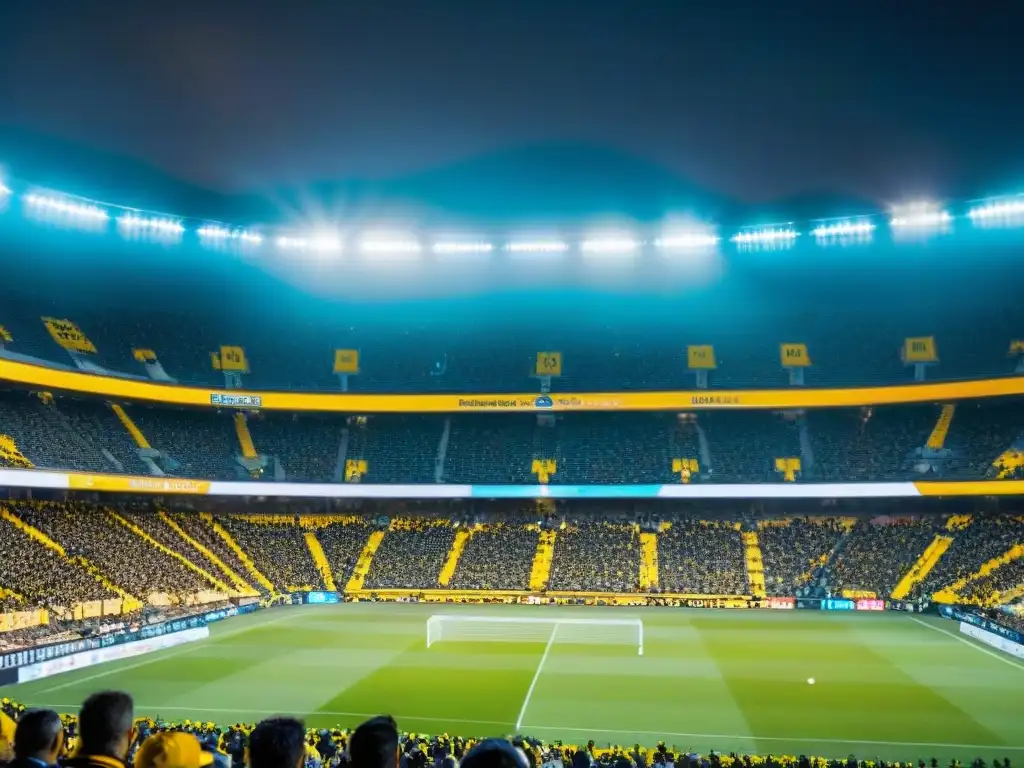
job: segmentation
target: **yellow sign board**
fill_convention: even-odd
[[[57,344],[69,351],[84,353],[96,353],[96,348],[76,324],[68,320],[49,317],[42,317],[42,321]]]
[[[335,349],[333,372],[337,374],[355,374],[359,373],[359,351],[355,349]]]
[[[762,390],[690,390],[545,394],[429,394],[415,395],[238,390],[228,393],[222,389],[135,380],[53,368],[0,358],[0,380],[38,390],[73,392],[117,400],[140,401],[195,407],[223,407],[223,402],[214,402],[227,396],[246,399],[246,406],[268,410],[353,413],[360,414],[389,413],[520,412],[564,411],[669,411],[682,412],[713,409],[760,409],[783,410],[822,407],[849,407],[951,401],[1024,395],[1024,375],[963,381],[916,383],[885,386],[830,388],[786,388]]]
[[[134,348],[132,351],[134,359],[141,363],[151,363],[157,360],[156,354],[152,349]]]
[[[557,376],[562,376],[562,353],[557,351],[542,351],[537,353],[534,375],[542,377]]]
[[[780,346],[780,359],[783,367],[809,367],[811,362],[806,344],[798,343],[782,343]]]
[[[244,349],[238,346],[221,346],[219,355],[220,369],[226,372],[234,372],[243,373],[248,372],[249,369]]]
[[[687,347],[687,358],[688,368],[692,370],[713,370],[717,368],[714,350],[712,345],[691,345]]]
[[[905,339],[901,355],[904,363],[933,363],[938,362],[937,350],[934,337],[910,337]]]

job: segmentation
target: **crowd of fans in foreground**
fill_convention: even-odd
[[[482,739],[403,733],[388,714],[372,718],[353,729],[307,729],[301,720],[283,716],[268,718],[255,725],[236,723],[224,729],[211,722],[189,721],[175,723],[135,717],[133,698],[124,692],[108,691],[94,694],[84,702],[77,716],[62,715],[51,709],[27,709],[5,697],[0,705],[0,765],[16,768],[119,768],[129,765],[139,768],[336,768],[539,768],[545,766],[621,768],[848,768],[914,768],[914,762],[859,761],[853,756],[843,759],[782,755],[757,756],[676,751],[660,741],[655,748],[610,746],[602,749],[592,740],[583,746],[546,743],[523,735]],[[1010,758],[992,760],[992,768],[1011,768]],[[985,768],[986,762],[979,758],[972,763],[972,768]],[[924,759],[917,761],[916,768],[927,768]],[[960,761],[952,760],[949,768],[960,768]],[[938,768],[938,761],[932,757],[929,768]]]

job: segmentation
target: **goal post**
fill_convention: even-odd
[[[639,655],[643,655],[644,626],[640,619],[590,619],[480,616],[449,614],[437,614],[429,617],[426,624],[427,636],[427,649],[440,640],[475,641],[535,642],[551,643],[635,645]]]

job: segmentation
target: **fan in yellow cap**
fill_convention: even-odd
[[[162,732],[153,735],[146,739],[137,752],[134,761],[135,768],[204,768],[211,765],[214,760],[213,754],[203,750],[197,738],[192,734],[181,732]]]

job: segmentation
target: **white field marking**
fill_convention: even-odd
[[[281,710],[271,710],[251,709],[246,707],[226,708],[206,708],[187,706],[160,706],[135,704],[135,709],[140,712],[144,711],[158,714],[162,711],[178,711],[220,714],[242,714],[275,715],[281,714]],[[463,723],[475,725],[497,725],[506,726],[511,725],[510,721],[474,720],[454,717],[426,717],[404,715],[393,717],[397,719],[427,722]],[[369,713],[313,710],[306,711],[292,711],[292,714],[305,715],[322,715],[367,718],[376,717],[380,713]],[[78,704],[71,705],[65,704],[42,703],[36,706],[51,708],[61,711],[74,711],[82,705]]]
[[[545,731],[616,734],[632,734],[648,736],[737,740],[742,739],[748,740],[821,743],[826,744],[857,744],[864,745],[1004,750],[1011,751],[1024,751],[1024,746],[937,743],[931,742],[910,742],[802,737],[759,736],[748,734],[722,734],[587,728],[575,728],[555,726],[521,726],[526,732]],[[206,708],[190,706],[157,706],[136,704],[136,710],[141,712],[182,711],[221,714],[225,713],[271,715],[280,714],[280,710],[266,710],[243,708]],[[453,717],[444,718],[403,715],[393,715],[398,721],[407,720],[430,722],[462,723],[478,725],[508,725],[509,721],[470,720]],[[319,715],[370,718],[380,713],[309,710],[291,712],[297,715]],[[58,710],[73,710],[81,704],[40,703],[35,706],[52,708]]]
[[[935,626],[916,617],[910,616],[912,620],[924,627],[943,634],[995,659],[1024,672],[1024,665],[1019,664],[1008,656],[1004,656],[994,651],[972,642],[965,637]]]
[[[552,726],[532,726],[522,726],[525,732],[539,731],[578,732],[584,733],[633,734],[647,736],[697,738],[734,740],[741,739],[769,741],[802,742],[832,744],[852,744],[885,746],[984,749],[1016,751],[1024,751],[1024,746],[937,743],[927,742],[906,742],[890,741],[801,737],[760,736],[748,734],[718,734],[612,729],[582,728],[571,728]]]
[[[201,641],[191,643],[176,652],[167,654],[150,656],[135,663],[124,666],[119,666],[89,676],[78,678],[53,686],[39,690],[37,696],[65,689],[73,686],[145,666],[157,662],[183,655],[207,646],[207,644]],[[213,639],[218,640],[240,634],[277,623],[286,619],[291,619],[296,617],[283,615],[274,619],[257,624],[245,626],[220,634],[215,638],[205,638],[205,640]]]
[[[554,624],[551,634],[530,685],[529,687],[515,725],[516,731],[521,728],[523,719],[529,702],[544,665],[547,659],[557,632],[558,625]]]

